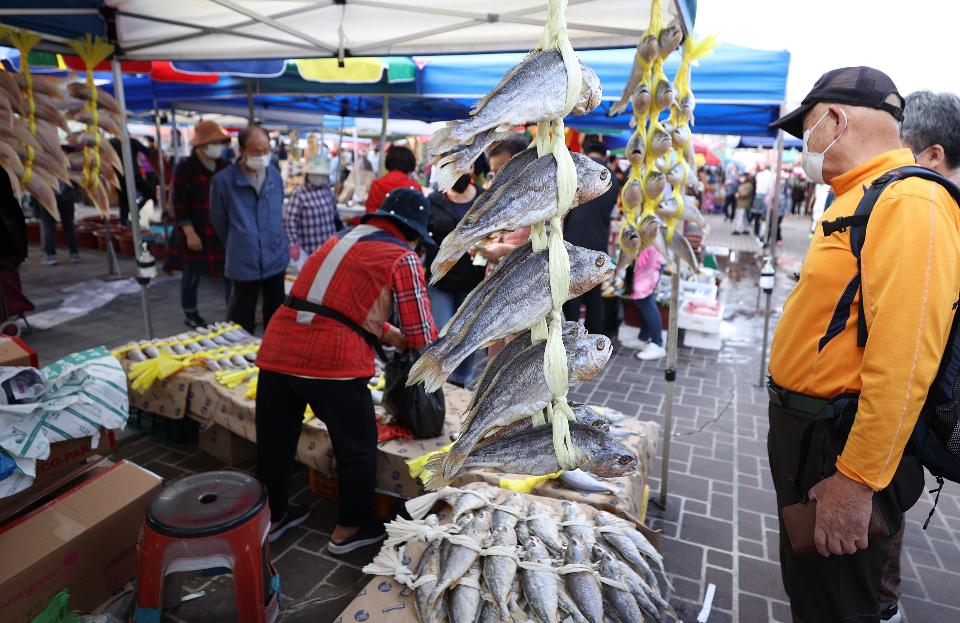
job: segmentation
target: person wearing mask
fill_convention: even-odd
[[[278,169],[270,164],[273,157],[267,132],[258,125],[248,125],[238,136],[240,159],[215,175],[211,183],[210,200],[211,221],[225,248],[225,275],[231,282],[231,293],[227,312],[228,320],[239,324],[252,334],[257,326],[255,317],[258,300],[263,296],[262,315],[265,327],[284,298],[284,275],[289,259],[289,248],[283,226],[283,183]]]
[[[634,355],[638,360],[647,361],[662,359],[667,355],[663,343],[663,332],[661,315],[656,302],[656,291],[661,269],[664,262],[663,258],[654,246],[648,246],[637,257],[634,266],[631,298],[640,315],[640,329],[637,342],[624,345],[631,347],[636,347],[639,351]]]
[[[418,245],[435,246],[427,230],[431,211],[429,202],[416,190],[402,188],[390,192],[379,211],[362,216],[362,224],[347,232],[332,236],[308,258],[284,304],[273,317],[263,337],[257,360],[260,370],[256,401],[257,462],[256,474],[267,489],[272,520],[269,535],[271,542],[308,517],[308,507],[288,504],[292,471],[306,405],[327,426],[332,440],[339,486],[337,523],[327,547],[329,554],[340,555],[384,539],[384,526],[376,521],[374,507],[376,479],[377,433],[373,402],[367,384],[374,371],[374,352],[384,343],[399,349],[422,349],[438,336],[425,295],[426,285],[420,258],[414,250]],[[389,324],[393,317],[399,326]]]
[[[499,236],[496,240],[484,246],[477,248],[476,252],[487,260],[488,274],[495,267],[497,261],[527,241],[529,237],[529,227],[524,227],[519,230]],[[514,136],[499,143],[488,152],[487,157],[490,169],[490,174],[488,178],[488,185],[492,183],[498,171],[515,155],[525,150],[529,145],[529,141],[523,136]]]
[[[428,287],[431,310],[437,325],[441,328],[447,323],[469,294],[484,278],[484,269],[474,264],[469,254],[464,254],[457,262],[437,283]],[[438,245],[453,231],[469,209],[473,206],[480,192],[472,182],[470,175],[462,175],[448,191],[431,193],[428,199],[431,207],[431,217],[429,223],[429,232]],[[460,387],[465,387],[470,380],[473,369],[473,354],[470,354],[454,371],[449,378],[449,382]],[[425,265],[430,266],[436,256],[436,249],[427,252]]]
[[[298,262],[301,255],[308,256],[342,227],[337,210],[337,205],[330,186],[330,176],[331,170],[328,159],[321,153],[314,156],[304,167],[304,183],[295,190],[286,207],[284,217],[284,226],[290,246],[290,258]]]
[[[377,211],[390,191],[398,188],[407,187],[422,193],[420,185],[410,177],[416,169],[416,159],[413,153],[407,146],[391,146],[386,153],[385,165],[387,174],[371,183],[365,204],[366,212],[371,213]]]
[[[773,339],[769,371],[769,462],[779,509],[815,499],[814,553],[798,554],[792,550],[781,514],[780,559],[783,579],[795,621],[881,621],[880,585],[892,538],[902,529],[904,512],[913,506],[924,489],[922,465],[906,445],[939,367],[954,319],[960,270],[960,208],[941,185],[915,176],[888,185],[874,204],[860,258],[853,256],[849,227],[829,234],[817,228],[801,269],[801,276],[785,305]],[[905,105],[890,77],[869,67],[847,67],[823,74],[799,108],[770,125],[803,139],[802,167],[812,182],[829,183],[837,197],[822,216],[825,223],[852,216],[870,183],[895,168],[915,164],[912,151],[901,148],[899,124]],[[867,532],[874,513],[884,522],[886,535]]]
[[[198,312],[198,288],[201,277],[210,278],[222,278],[224,274],[225,249],[215,230],[210,212],[210,187],[213,176],[228,165],[222,158],[223,148],[231,140],[215,121],[205,120],[197,124],[191,146],[190,156],[180,161],[174,170],[172,200],[176,228],[179,234],[179,252],[182,262],[180,297],[186,325],[191,328],[206,326],[207,322]],[[229,280],[224,280],[225,298],[229,299],[230,285]]]
[[[569,211],[565,217],[563,231],[565,240],[571,244],[593,250],[607,252],[609,247],[611,215],[617,204],[620,192],[620,186],[611,172],[612,185],[604,194]],[[602,297],[602,283],[580,296],[566,302],[563,306],[564,317],[569,321],[579,321],[581,306],[586,307],[585,326],[589,333],[603,334],[604,328],[604,309]],[[595,161],[606,166],[607,151],[606,146],[598,142],[585,145],[585,154]]]
[[[754,184],[753,180],[749,174],[745,174],[740,177],[738,186],[735,193],[736,201],[736,209],[734,219],[734,226],[733,235],[747,234],[746,223],[746,216],[754,204]]]

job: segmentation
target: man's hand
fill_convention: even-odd
[[[201,240],[192,226],[184,226],[183,231],[186,241],[187,248],[191,251],[196,252],[201,252],[203,247]]]
[[[404,334],[397,327],[390,325],[387,330],[382,340],[382,342],[399,350],[406,350],[408,347]]]
[[[871,488],[847,477],[839,472],[817,483],[809,492],[809,498],[817,500],[814,540],[819,554],[825,557],[830,555],[853,554],[858,550],[866,549],[868,545],[868,527],[873,508],[872,501],[874,492]]]

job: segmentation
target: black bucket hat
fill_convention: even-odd
[[[390,219],[417,233],[424,244],[433,247],[437,246],[427,230],[431,212],[430,204],[423,194],[411,188],[404,187],[393,190],[387,194],[380,208],[376,212],[365,214],[361,219],[361,223],[367,222],[370,218],[381,217]]]
[[[803,138],[803,122],[806,114],[819,102],[846,104],[883,110],[889,113],[898,121],[902,121],[905,100],[899,93],[892,79],[880,70],[864,66],[835,69],[823,74],[803,100],[800,107],[769,124],[772,129],[781,129],[797,138]],[[893,93],[901,101],[899,106],[888,103],[886,100]]]

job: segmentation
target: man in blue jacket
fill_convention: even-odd
[[[255,317],[257,302],[262,292],[264,328],[284,298],[284,275],[289,259],[288,244],[282,223],[283,183],[278,169],[271,165],[272,154],[268,133],[258,125],[249,125],[238,136],[240,159],[213,177],[210,192],[210,213],[213,226],[225,247],[225,276],[233,283],[226,317],[253,334],[256,324]]]

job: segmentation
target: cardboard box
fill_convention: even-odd
[[[0,619],[6,623],[29,623],[45,606],[52,596],[64,588],[70,589],[70,610],[91,611],[136,574],[136,545],[147,505],[161,485],[160,477],[134,464],[122,461],[82,483],[24,517],[0,529]]]
[[[36,478],[30,487],[16,494],[0,499],[0,523],[31,505],[72,479],[82,471],[87,460],[99,453],[104,453],[117,445],[112,431],[102,430],[96,449],[92,448],[92,441],[90,437],[57,442],[50,445],[50,454],[47,459],[36,461]]]
[[[682,329],[696,331],[702,333],[714,334],[719,333],[725,309],[721,304],[716,315],[706,315],[688,312],[686,305],[681,305],[678,311],[677,326]]]
[[[198,445],[199,449],[229,465],[235,465],[256,457],[257,445],[221,426],[214,424],[208,428],[199,432],[198,439]]]
[[[27,367],[25,366],[39,367],[39,363],[37,355],[31,348],[18,337],[2,335],[0,338],[0,366],[16,366]]]
[[[689,347],[702,348],[710,350],[720,350],[722,344],[722,340],[719,333],[707,333],[691,330],[685,330],[684,337],[684,346]]]

